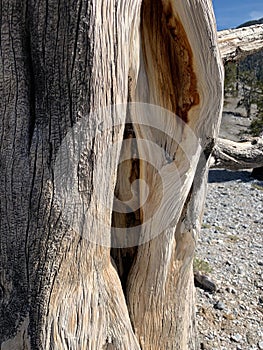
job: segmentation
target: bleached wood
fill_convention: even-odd
[[[258,168],[263,166],[263,138],[256,138],[252,141],[242,142],[236,142],[229,140],[220,138],[217,141],[212,154],[210,168],[224,168],[232,170],[249,169],[254,168]]]
[[[218,135],[223,99],[223,69],[218,46],[211,0],[156,0],[138,0],[54,1],[30,2],[25,9],[22,1],[3,2],[1,24],[1,53],[0,86],[2,127],[1,132],[1,180],[0,184],[1,204],[1,293],[0,342],[1,350],[23,349],[27,347],[31,350],[110,350],[156,350],[163,349],[192,350],[198,348],[194,319],[195,295],[192,264],[195,246],[201,223],[209,158],[213,141]],[[160,116],[160,130],[148,130],[141,125],[134,125],[133,134],[162,146],[164,152],[158,160],[168,181],[164,192],[159,190],[156,172],[145,162],[139,161],[138,176],[154,186],[149,201],[140,211],[138,219],[143,223],[162,195],[166,196],[162,214],[141,228],[140,239],[151,237],[151,223],[161,223],[172,215],[172,223],[153,239],[144,243],[134,251],[120,250],[111,258],[111,249],[84,238],[64,217],[54,197],[54,162],[63,138],[79,120],[86,119],[88,141],[83,200],[91,217],[86,230],[98,240],[103,235],[109,243],[111,238],[110,224],[115,187],[125,199],[127,187],[133,178],[130,162],[117,173],[121,142],[114,148],[110,148],[116,140],[122,141],[126,115],[115,116],[102,111],[100,116],[92,113],[109,105],[129,101],[156,104],[171,112],[174,117],[167,125]],[[153,156],[148,146],[144,147],[138,144],[138,156]],[[101,135],[102,124],[110,125],[118,118],[119,126],[117,130],[109,128]],[[103,218],[108,226],[103,230],[97,218]],[[140,186],[138,200],[143,201],[144,189]],[[174,179],[174,167],[180,176],[180,183]],[[139,117],[136,113],[130,116],[135,123]],[[174,137],[168,137],[166,133],[172,132]],[[123,147],[122,152],[133,153]],[[176,118],[184,121],[183,127]],[[108,205],[101,205],[100,198]]]
[[[162,144],[165,152],[172,155],[176,149],[174,162],[164,165],[163,171],[171,180],[165,193],[166,197],[166,212],[155,219],[161,223],[169,218],[167,212],[174,216],[172,224],[152,240],[138,247],[133,266],[128,276],[127,299],[132,322],[142,349],[197,349],[194,321],[194,313],[195,295],[192,264],[196,240],[200,229],[203,206],[206,190],[206,178],[208,168],[205,157],[201,157],[196,140],[200,142],[208,157],[211,150],[211,142],[218,134],[223,97],[223,69],[217,43],[214,18],[210,1],[182,1],[171,2],[165,1],[144,1],[142,16],[142,62],[135,93],[136,100],[159,105],[178,115],[193,130],[195,137],[191,137],[186,126],[180,130],[180,125],[171,126],[176,140],[180,140],[181,147],[176,148],[176,144],[160,132],[150,130],[141,126],[136,126],[135,131],[138,138],[144,138]],[[146,163],[142,163],[140,167],[141,176],[150,184],[158,184],[154,170]],[[142,208],[142,217],[147,219],[163,194],[155,190],[151,201]],[[155,220],[150,220],[140,234],[147,238],[156,228]],[[149,148],[141,146],[137,149],[142,158],[149,152]],[[180,185],[176,180],[173,165],[176,165],[180,178]],[[188,149],[187,154],[183,151],[184,145]]]
[[[219,31],[218,34],[218,42],[222,58],[225,62],[228,61],[234,61],[263,49],[263,25],[261,24],[242,28]]]

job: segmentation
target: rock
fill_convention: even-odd
[[[258,348],[261,350],[263,350],[263,341],[259,341],[261,342],[258,342]]]
[[[243,267],[238,267],[237,273],[241,275],[244,275],[245,273]]]
[[[200,288],[196,289],[198,303],[197,324],[200,340],[203,345],[203,349],[238,350],[263,350],[262,325],[263,295],[262,246],[263,191],[258,190],[252,191],[250,189],[252,182],[249,171],[232,172],[225,170],[211,170],[209,176],[211,180],[208,186],[206,213],[204,220],[210,227],[204,229],[199,237],[198,244],[196,248],[196,256],[203,260],[208,260],[212,270],[209,274],[208,280],[212,279],[217,285],[214,293]],[[214,233],[215,226],[225,229]],[[221,191],[230,193],[228,195],[220,196]],[[224,240],[224,244],[220,244],[220,240]],[[242,179],[238,183],[236,179]],[[238,241],[233,237],[239,237]]]
[[[238,333],[234,334],[230,337],[231,340],[238,343],[242,340],[242,336]]]
[[[227,313],[223,315],[224,318],[228,320],[234,320],[235,318],[233,314],[231,313]]]
[[[243,310],[248,310],[248,307],[246,305],[242,304],[240,304],[239,307]]]
[[[226,290],[228,293],[237,294],[237,291],[235,289],[231,287],[227,287]]]
[[[204,290],[212,293],[216,291],[216,284],[206,276],[205,275],[201,275],[199,272],[195,272],[194,274],[194,278],[195,286]]]
[[[252,346],[255,342],[255,338],[253,333],[251,332],[247,332],[246,336],[247,342],[248,344]]]
[[[214,304],[214,308],[218,310],[224,310],[225,308],[225,304],[219,301],[218,301]]]

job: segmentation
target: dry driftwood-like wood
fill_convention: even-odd
[[[224,168],[232,170],[258,168],[263,166],[263,138],[258,138],[251,141],[243,142],[235,142],[230,140],[224,139],[218,139],[212,153],[211,162],[210,168]]]
[[[0,147],[1,151],[0,188],[1,271],[0,282],[0,350],[89,350],[113,349],[120,350],[197,349],[195,325],[195,295],[192,265],[195,245],[200,228],[205,195],[208,161],[214,139],[218,136],[223,99],[223,69],[217,42],[217,36],[211,1],[92,0],[82,1],[69,0],[61,2],[54,0],[27,3],[12,0],[3,2],[1,10],[0,103],[1,112]],[[65,138],[79,122],[86,126],[72,137],[72,142],[85,131],[86,139],[85,150],[77,166],[77,171],[67,172],[63,181],[71,177],[78,184],[77,191],[81,201],[75,203],[69,186],[63,194],[69,198],[73,213],[77,215],[81,206],[85,206],[85,232],[65,218],[61,204],[56,201],[55,165]],[[140,122],[140,112],[126,108],[124,113],[114,114],[104,107],[130,101],[157,105],[172,113],[168,122],[160,112],[157,127],[147,126]],[[143,199],[147,193],[141,183],[136,187],[139,210],[131,215],[113,213],[114,191],[122,201],[127,201],[131,182],[136,179],[146,180],[150,186],[149,200],[144,203]],[[133,220],[139,231],[139,247],[109,249],[112,236],[111,219],[117,226],[123,224],[127,231]],[[66,149],[67,165],[75,160],[75,142]],[[133,157],[118,167],[118,159],[127,154]],[[156,144],[162,151],[158,159],[150,144]],[[151,217],[157,203],[162,203],[160,211]],[[136,140],[135,145],[123,142],[130,137]],[[153,158],[157,161],[157,170],[148,162]],[[135,122],[131,129],[125,121]],[[159,182],[160,174],[165,183]]]
[[[253,53],[257,52],[263,48],[263,25],[261,24],[242,28],[219,31],[218,34],[218,41],[222,58],[225,62],[228,61],[234,61]]]
[[[219,119],[212,114],[220,115],[222,104],[222,67],[216,40],[215,25],[210,2],[192,2],[180,1],[169,3],[148,1],[143,2],[142,17],[142,49],[143,57],[134,94],[136,100],[161,106],[177,114],[185,123],[183,127],[175,120],[162,129],[169,135],[169,127],[174,131],[174,139],[181,142],[181,148],[172,140],[159,131],[147,129],[136,122],[135,131],[138,138],[144,138],[163,145],[166,153],[171,155],[176,154],[173,162],[163,159],[162,175],[168,180],[164,189],[165,203],[162,211],[145,225],[141,231],[142,237],[146,237],[163,222],[169,221],[169,215],[173,215],[173,222],[161,234],[139,247],[127,280],[127,299],[131,317],[135,326],[135,333],[140,341],[142,349],[193,349],[197,347],[195,340],[195,329],[192,322],[195,316],[193,307],[194,299],[194,286],[192,260],[194,255],[195,243],[199,232],[204,198],[207,166],[205,158],[200,160],[199,150],[196,140],[201,140],[202,145],[209,155],[211,139],[217,136]],[[141,177],[158,189],[158,177],[149,163],[141,162],[140,167]],[[141,209],[142,218],[147,218],[156,204],[160,202],[161,191],[155,190],[150,201]],[[150,150],[150,146],[138,146],[139,158],[145,159]],[[175,179],[174,164],[180,176],[180,183]],[[189,134],[188,125],[194,132],[195,137]],[[184,146],[189,149],[186,157]],[[204,10],[209,16],[203,17]],[[193,186],[193,176],[197,177]],[[212,46],[206,46],[209,41]],[[142,299],[137,299],[141,293]],[[138,121],[135,114],[134,121]],[[149,333],[149,329],[155,330]]]

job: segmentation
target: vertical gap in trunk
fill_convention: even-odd
[[[133,243],[139,239],[139,228],[141,224],[140,213],[140,208],[134,211],[123,213],[112,210],[112,241],[111,256],[116,266],[120,278],[125,298],[126,296],[126,285],[129,272],[137,253],[137,245]],[[138,150],[135,142],[136,138],[132,123],[129,116],[129,107],[128,105],[123,140],[126,140],[125,145],[122,147],[121,154],[128,153],[129,155],[128,159],[118,165],[117,179],[115,189],[115,198],[123,202],[130,200],[133,195],[131,191],[131,186],[133,182],[139,179],[139,161]],[[133,76],[129,74],[128,85],[128,103],[134,100],[134,91],[135,85]],[[138,237],[129,237],[128,229],[132,227],[133,228],[138,227]],[[117,236],[118,242],[116,241],[115,230],[121,229],[121,234]],[[136,199],[139,204],[139,187],[138,190]],[[131,140],[131,147],[127,149],[127,143]]]

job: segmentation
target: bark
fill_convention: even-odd
[[[224,168],[232,170],[249,169],[263,167],[263,142],[262,138],[258,138],[251,141],[241,142],[235,142],[230,140],[224,139],[218,139],[212,153],[210,168]]]
[[[134,38],[139,27],[140,1],[133,1],[68,1],[64,2],[50,1],[34,1],[24,2],[13,0],[2,3],[1,36],[1,139],[1,298],[0,337],[1,349],[106,349],[110,343],[117,349],[138,349],[139,345],[132,328],[120,281],[110,259],[110,249],[94,244],[69,227],[54,197],[54,177],[55,159],[62,141],[66,134],[82,116],[87,119],[87,149],[94,157],[89,157],[87,164],[87,193],[83,193],[83,202],[89,203],[89,211],[93,216],[102,214],[97,207],[98,191],[104,192],[105,202],[112,202],[113,198],[119,147],[115,147],[106,163],[102,165],[100,155],[105,153],[114,141],[111,129],[100,138],[99,133],[94,136],[94,127],[111,116],[102,114],[100,122],[92,111],[108,104],[115,104],[127,100],[131,49],[135,57],[139,47],[133,47]],[[115,137],[121,139],[126,116],[122,115],[119,130],[115,130]],[[94,222],[89,222],[87,229],[98,235],[102,234]],[[110,221],[111,213],[103,213],[106,221]],[[101,167],[104,171],[103,179],[98,173]],[[110,226],[105,234],[110,238]]]
[[[263,47],[263,25],[255,25],[248,27],[219,31],[218,34],[218,42],[220,49],[221,55],[224,62],[231,61],[235,61],[254,53],[262,49]]]
[[[0,191],[1,269],[0,292],[0,350],[77,349],[197,349],[194,310],[193,255],[202,215],[210,153],[219,128],[223,97],[223,70],[218,47],[211,1],[108,0],[23,2],[11,0],[1,3],[1,67],[0,71],[1,121],[0,137],[1,161]],[[139,210],[133,213],[118,215],[113,206],[115,191],[121,201],[127,201],[131,182],[137,179],[145,180],[151,187],[147,202],[143,203],[146,191],[140,182],[137,186]],[[165,112],[159,112],[156,125],[151,127],[152,119],[148,117],[148,127],[140,121],[140,109],[127,106],[125,111],[106,106],[135,101],[161,106]],[[126,230],[131,224],[131,217],[138,232],[137,247],[123,247],[122,242],[111,251],[109,242],[116,240],[114,228],[121,224]],[[60,179],[65,186],[62,198],[71,201],[72,206],[65,217],[66,204],[55,196]],[[68,214],[79,215],[80,206],[87,208],[79,227],[68,220]],[[149,144],[155,144],[163,150],[157,160],[157,169],[150,165],[150,160],[156,157]],[[77,140],[85,144],[85,149],[76,162]],[[77,184],[78,203],[71,193],[70,180]],[[118,164],[126,154],[130,155],[128,161]],[[61,160],[61,172],[57,171],[57,160]],[[160,203],[161,210],[151,216]],[[128,141],[135,138],[135,144]]]

